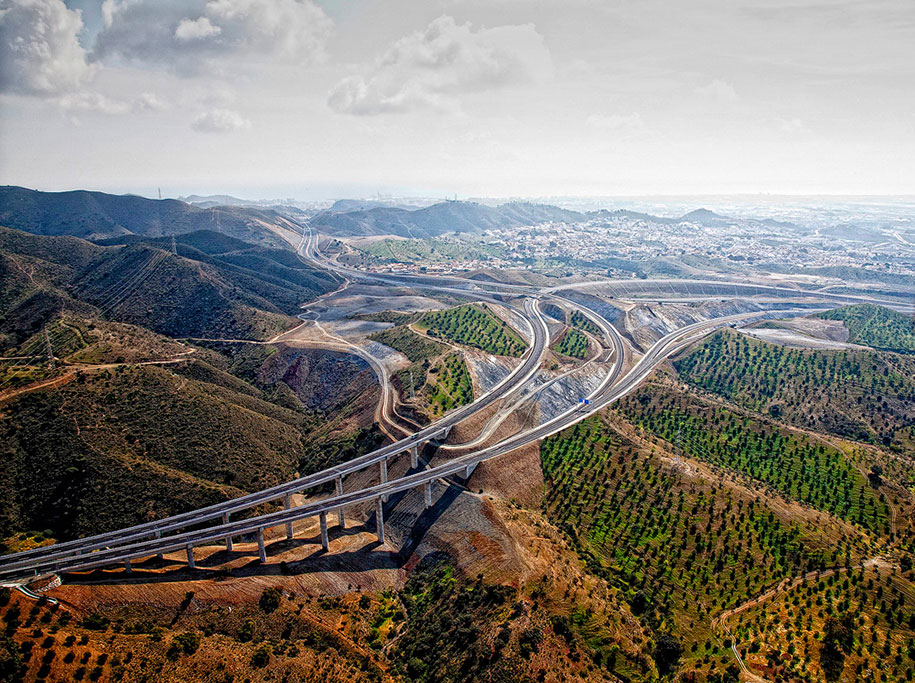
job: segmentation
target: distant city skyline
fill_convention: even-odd
[[[697,0],[691,3],[500,0],[388,0],[0,0],[0,182],[45,190],[86,189],[146,195],[235,194],[246,199],[282,197],[310,200],[383,194],[432,197],[612,197],[726,195],[912,195],[915,191],[915,10],[909,0]]]

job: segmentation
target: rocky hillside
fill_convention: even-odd
[[[170,336],[205,337],[267,338],[292,327],[299,304],[336,287],[334,279],[299,262],[290,251],[259,247],[208,230],[178,236],[175,255],[171,253],[171,239],[132,238],[127,245],[110,244],[101,246],[71,237],[45,237],[0,227],[0,333],[8,334],[8,343],[17,344],[57,318],[63,310],[142,326]]]
[[[352,458],[351,446],[377,402],[377,389],[364,362],[337,352],[250,347],[233,355],[203,348],[173,355],[179,362],[159,366],[116,363],[111,367],[78,364],[75,372],[65,369],[62,383],[52,389],[27,392],[0,403],[0,486],[5,504],[0,522],[0,538],[10,538],[27,530],[43,530],[48,537],[67,539],[163,517],[293,479],[296,473],[335,463],[331,453]],[[323,387],[330,381],[341,388],[337,401],[328,402]],[[375,446],[377,441],[363,437],[357,447]]]

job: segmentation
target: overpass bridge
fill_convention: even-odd
[[[284,526],[288,538],[293,536],[293,521],[318,517],[322,547],[328,549],[328,515],[336,515],[338,525],[345,525],[345,508],[374,501],[377,533],[379,541],[384,542],[384,504],[390,495],[413,489],[422,489],[426,508],[432,504],[432,483],[448,476],[468,474],[477,464],[550,436],[598,411],[635,389],[666,358],[722,326],[749,322],[772,315],[766,311],[743,313],[688,325],[659,339],[621,379],[626,349],[619,332],[596,311],[563,295],[568,286],[541,290],[529,286],[484,283],[498,292],[510,292],[523,300],[523,316],[529,327],[531,344],[518,367],[492,389],[472,403],[455,410],[408,437],[347,462],[286,483],[197,510],[148,523],[0,558],[0,580],[20,580],[49,572],[82,571],[123,563],[130,569],[130,561],[184,550],[189,566],[195,567],[194,547],[221,542],[231,551],[235,537],[255,535],[261,561],[266,561],[264,530]],[[588,397],[588,405],[575,405],[549,421],[492,445],[421,470],[418,449],[429,441],[446,437],[452,426],[523,387],[537,372],[549,339],[548,328],[538,305],[541,300],[554,300],[578,309],[600,328],[614,361],[601,383]],[[489,298],[494,293],[477,282],[456,278],[424,284],[423,279],[368,275],[319,259],[319,264],[349,278],[363,275],[365,279],[462,294],[470,297]],[[345,492],[344,477],[378,465],[378,483]],[[294,507],[291,496],[334,482],[333,496]],[[411,454],[408,475],[391,480],[388,475],[388,462],[403,453]],[[317,260],[316,237],[312,232],[304,238],[299,252],[306,258]],[[822,293],[783,288],[798,298],[830,299]],[[256,508],[281,500],[282,510],[258,514]],[[230,515],[253,511],[257,514],[233,521]]]
[[[43,553],[11,555],[0,564],[0,580],[23,579],[34,575],[89,570],[123,563],[130,569],[130,561],[181,551],[186,552],[188,567],[195,568],[194,547],[222,542],[230,549],[232,537],[256,535],[260,560],[266,562],[265,529],[285,526],[288,537],[292,538],[292,523],[299,520],[318,517],[322,548],[329,550],[328,515],[336,513],[341,524],[343,508],[367,502],[375,503],[376,532],[379,542],[384,543],[385,500],[392,495],[413,489],[422,489],[426,508],[432,506],[432,483],[446,477],[466,473],[476,465],[552,435],[604,408],[637,388],[664,359],[716,329],[738,322],[747,322],[764,314],[754,312],[693,324],[675,331],[656,342],[625,376],[618,380],[621,364],[617,362],[597,388],[589,394],[589,405],[576,405],[541,425],[510,437],[496,444],[426,469],[412,468],[408,475],[389,481],[382,475],[379,482],[350,492],[337,492],[331,497],[236,521],[226,521],[213,527],[150,538],[149,528],[123,530],[108,546],[97,546],[91,551],[78,540],[55,553],[56,546],[51,546]]]
[[[28,551],[0,559],[0,577],[7,576],[9,572],[41,562],[71,555],[82,555],[103,549],[149,539],[157,540],[186,528],[218,520],[224,525],[229,523],[230,515],[278,501],[287,509],[291,507],[291,496],[334,482],[337,496],[343,493],[345,477],[378,464],[380,480],[387,481],[388,462],[402,453],[410,453],[410,467],[417,468],[420,448],[429,441],[446,438],[454,425],[501,399],[522,386],[535,375],[549,340],[548,329],[535,300],[526,299],[523,308],[530,330],[531,343],[518,366],[498,384],[471,403],[453,410],[439,420],[400,440],[336,466],[260,491],[200,509],[128,528]],[[343,507],[338,510],[338,522],[344,524]],[[226,538],[227,548],[232,549],[232,536]]]

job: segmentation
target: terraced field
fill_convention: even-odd
[[[450,352],[447,345],[434,341],[412,331],[408,325],[402,325],[373,334],[369,338],[402,352],[413,363],[396,374],[403,397],[408,398],[421,395],[425,399],[426,411],[432,417],[436,417],[453,408],[473,402],[473,391],[471,378],[461,353],[457,351]]]
[[[414,332],[406,324],[371,334],[368,338],[390,347],[402,353],[411,361],[415,363],[425,361],[443,353],[449,349],[446,345],[436,342]]]
[[[915,586],[910,579],[875,565],[836,573],[796,586],[728,620],[744,660],[771,680],[828,681],[909,681],[915,666]]]
[[[415,324],[419,328],[427,330],[429,335],[443,338],[452,342],[473,347],[495,355],[520,357],[528,346],[515,331],[504,321],[498,318],[481,305],[469,304],[446,310],[427,313]]]
[[[601,334],[600,329],[594,323],[578,310],[574,310],[569,317],[569,324],[574,327],[586,332],[596,335]]]
[[[695,670],[700,676],[716,669],[715,660],[728,655],[723,643],[713,636],[712,618],[717,612],[734,606],[783,578],[860,556],[853,537],[826,537],[817,522],[787,519],[758,497],[701,479],[684,476],[656,455],[622,435],[608,418],[592,417],[542,443],[541,460],[546,484],[544,506],[547,516],[565,531],[582,556],[588,570],[620,589],[643,624],[677,634],[688,662],[680,671]]]
[[[461,354],[457,352],[448,355],[438,364],[430,368],[428,373],[429,381],[426,387],[426,393],[429,407],[434,417],[440,415],[455,407],[467,404],[473,401],[473,390],[471,378]]]
[[[503,251],[494,245],[476,244],[469,240],[450,240],[434,238],[430,239],[385,239],[361,246],[361,250],[373,260],[380,263],[401,262],[409,263],[422,262],[434,263],[447,261],[479,259],[484,261],[491,257],[501,256]]]
[[[881,444],[905,452],[915,453],[915,358],[884,352],[803,350],[767,343],[727,330],[715,334],[674,365],[681,378],[701,389],[715,393],[739,405],[803,427],[858,440]]]
[[[793,499],[801,501],[874,531],[889,532],[889,511],[887,505],[845,453],[830,445],[763,420],[737,413],[724,406],[697,398],[656,381],[627,397],[618,404],[618,411],[635,425],[676,445],[680,445],[685,453],[704,461],[743,473]]]

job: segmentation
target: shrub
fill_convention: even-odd
[[[178,659],[182,655],[192,655],[197,651],[200,645],[202,637],[199,633],[191,632],[185,632],[174,637],[166,654],[169,659],[173,661]]]
[[[94,612],[82,621],[82,627],[90,630],[103,631],[107,630],[110,623],[109,619],[103,615]]]
[[[682,646],[677,638],[669,634],[663,634],[658,640],[653,652],[653,656],[659,671],[662,675],[666,675],[672,671],[676,666],[682,654]]]
[[[255,625],[253,621],[249,619],[243,624],[239,631],[237,638],[240,642],[249,642],[253,639],[255,631]]]
[[[268,614],[273,612],[280,607],[282,592],[280,589],[274,587],[272,588],[266,588],[263,592],[259,600],[259,606],[261,610]]]
[[[269,645],[263,644],[257,648],[252,657],[251,662],[252,666],[259,668],[265,667],[269,663],[272,651]]]

